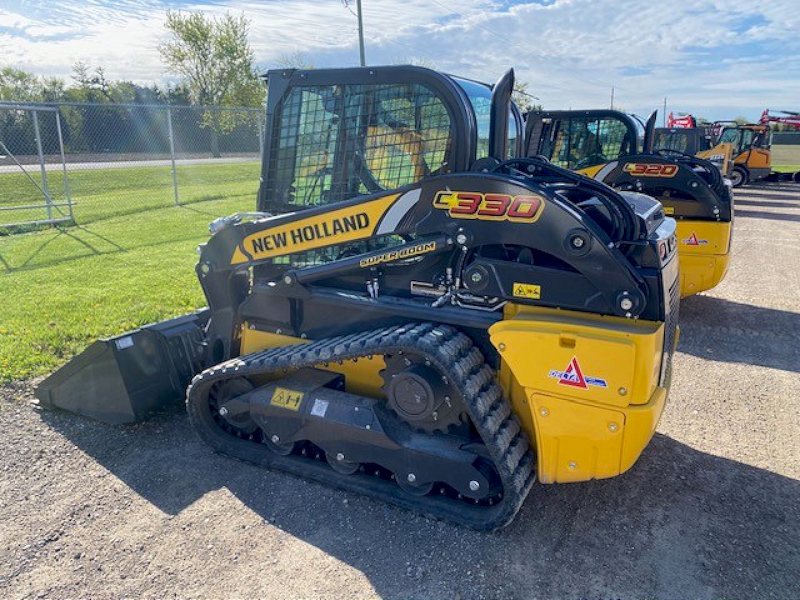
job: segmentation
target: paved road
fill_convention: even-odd
[[[162,160],[134,160],[110,161],[70,162],[66,165],[68,171],[129,168],[148,167],[171,167],[171,159]],[[209,158],[175,159],[176,166],[210,165],[219,164],[236,164],[246,162],[260,162],[260,157],[256,156]],[[22,173],[21,169],[9,158],[0,158],[0,174],[9,173]],[[25,170],[30,174],[36,177],[40,172],[40,166],[37,162],[32,164],[23,164]],[[46,163],[47,172],[61,172],[63,167],[61,163]]]
[[[26,404],[29,386],[5,387],[0,405],[0,595],[5,598],[93,596],[97,597],[436,598],[800,598],[800,268],[800,187],[767,186],[738,193],[732,272],[718,289],[682,303],[682,331],[671,398],[654,439],[636,466],[623,477],[592,483],[536,487],[515,522],[501,533],[481,534],[425,519],[355,496],[216,456],[197,440],[180,409],[133,427],[113,428],[60,412],[36,412]]]

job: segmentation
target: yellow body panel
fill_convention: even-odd
[[[537,450],[539,480],[546,483],[579,481],[616,476],[631,466],[651,438],[665,402],[667,390],[658,385],[664,337],[664,324],[558,310],[512,305],[506,312],[506,319],[490,327],[491,342],[501,354],[500,382],[511,399],[512,406]],[[575,385],[567,376],[574,363],[578,365],[583,386]]]
[[[749,170],[766,169],[771,169],[771,155],[770,151],[762,148],[753,148],[744,152],[735,157],[734,164],[746,166]]]
[[[583,175],[591,178],[595,178],[595,176],[609,163],[603,163],[601,164],[582,169],[576,170],[576,172]]]
[[[244,264],[251,260],[258,260],[277,257],[370,237],[378,225],[380,219],[397,199],[400,194],[391,194],[343,208],[298,219],[246,236],[235,250],[231,260],[231,265]]]
[[[708,150],[696,153],[697,157],[722,165],[721,172],[726,176],[730,176],[733,168],[733,145],[729,143],[721,143]]]
[[[685,220],[678,220],[677,225],[677,234],[680,271],[681,297],[686,297],[713,288],[721,282],[727,271],[730,259],[732,223]]]

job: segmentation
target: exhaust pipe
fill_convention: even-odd
[[[111,424],[133,423],[144,419],[153,412],[169,405],[184,401],[186,389],[193,376],[206,368],[205,334],[204,329],[209,317],[208,308],[196,313],[145,326],[120,336],[97,341],[38,385],[35,392],[41,406],[55,407]]]

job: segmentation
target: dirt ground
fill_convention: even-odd
[[[800,186],[763,185],[738,192],[733,264],[726,280],[715,291],[683,301],[680,339],[671,398],[655,437],[633,470],[619,478],[582,484],[535,487],[513,525],[498,533],[484,534],[428,520],[382,504],[214,455],[193,433],[179,408],[132,427],[112,427],[62,412],[41,412],[30,406],[30,382],[4,387],[0,404],[0,598],[460,598],[800,598],[800,234]]]

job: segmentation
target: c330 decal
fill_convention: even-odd
[[[491,193],[484,194],[476,192],[460,191],[441,191],[436,194],[433,205],[437,209],[446,210],[451,217],[462,219],[495,220],[505,220],[517,222],[533,222],[537,220],[543,211],[545,203],[543,197],[533,194],[512,196],[507,194]]]

